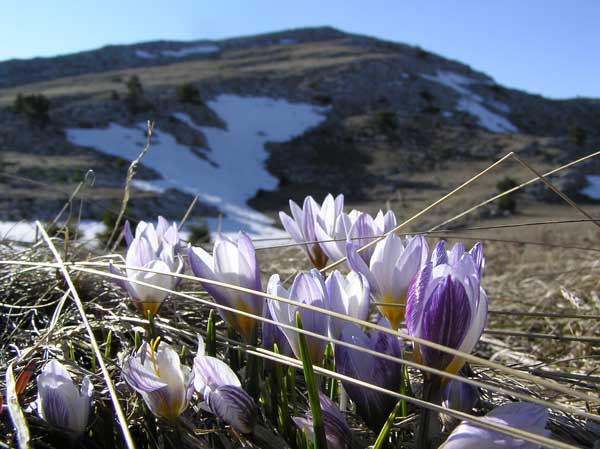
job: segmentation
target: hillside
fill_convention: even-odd
[[[260,234],[273,223],[255,210],[269,213],[283,207],[289,197],[298,198],[309,193],[320,196],[329,191],[342,192],[353,202],[392,201],[431,190],[437,195],[455,175],[447,176],[449,168],[459,164],[463,170],[515,150],[543,168],[587,154],[600,145],[600,101],[595,99],[551,100],[498,85],[487,75],[419,48],[345,33],[329,28],[310,28],[220,41],[158,42],[117,46],[52,58],[0,62],[0,220],[52,219],[89,168],[94,170],[95,184],[88,192],[83,216],[94,220],[119,206],[127,165],[144,148],[144,124],[148,119],[155,121],[155,138],[138,174],[130,214],[141,219],[158,211],[179,219],[197,193],[201,204],[194,209],[194,217],[208,217],[213,228],[231,219],[231,228],[245,228]],[[14,110],[17,95],[42,95],[50,101],[46,118]],[[575,197],[586,182],[581,176],[599,171],[592,162],[572,172]]]

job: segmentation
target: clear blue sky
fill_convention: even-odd
[[[108,44],[132,43],[159,39],[182,40],[231,37],[305,26],[330,25],[346,31],[364,34],[420,46],[443,56],[461,61],[492,76],[501,84],[556,98],[580,96],[600,97],[600,0],[433,0],[429,1],[401,0],[176,0],[78,0],[3,0],[0,16],[0,60],[62,54],[99,47]]]

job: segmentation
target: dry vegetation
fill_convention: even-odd
[[[465,218],[430,235],[431,241],[443,237],[449,240],[484,241],[487,262],[484,284],[491,302],[487,328],[475,354],[483,358],[471,364],[472,378],[502,390],[481,389],[482,399],[477,408],[481,414],[497,404],[526,395],[553,404],[550,427],[555,437],[573,447],[593,447],[600,437],[598,403],[581,400],[582,395],[597,399],[600,392],[600,376],[597,372],[600,353],[600,300],[598,226],[567,205],[544,205],[521,199],[518,203],[518,214],[491,219]],[[103,374],[93,353],[88,330],[94,334],[125,414],[127,425],[138,447],[234,447],[281,448],[289,446],[274,430],[276,426],[262,411],[256,431],[251,436],[240,436],[200,410],[194,401],[175,427],[150,417],[139,399],[119,377],[123,357],[132,351],[146,325],[107,274],[108,257],[105,252],[59,236],[53,239],[85,310],[90,329],[83,322],[61,268],[44,238],[30,245],[3,240],[0,245],[0,370],[13,369],[21,383],[17,382],[20,406],[24,409],[33,447],[64,447],[62,436],[48,428],[31,409],[36,396],[35,380],[26,381],[27,366],[37,373],[44,361],[53,358],[65,359],[77,374],[91,374],[96,387],[91,430],[82,444],[90,448],[125,447]],[[211,298],[189,277],[163,306],[155,325],[163,339],[181,350],[184,362],[189,365],[196,348],[196,334],[205,332]],[[461,163],[449,163],[441,169],[418,177],[419,181],[434,181],[438,189],[406,189],[378,203],[354,205],[370,212],[389,205],[401,220],[412,216],[487,165],[461,167]],[[483,177],[409,225],[410,232],[423,232],[495,194],[495,185],[507,172],[522,182],[532,177],[531,173],[512,162]],[[309,265],[296,245],[274,243],[258,251],[264,280],[275,271],[284,278]],[[396,446],[411,448],[415,419],[402,419],[391,431]],[[15,432],[6,407],[0,415],[1,447],[16,446]],[[221,322],[218,329],[218,354],[229,359],[239,349]],[[359,443],[373,444],[375,436],[367,431],[357,416],[347,414]],[[292,406],[305,409],[300,371],[296,372],[299,402]],[[525,375],[518,378],[486,360],[517,370]],[[567,389],[553,391],[544,381],[551,380]],[[592,216],[599,215],[597,206],[585,208]],[[596,416],[593,420],[576,415],[587,412]],[[4,375],[0,385],[7,391]]]

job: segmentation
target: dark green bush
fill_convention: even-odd
[[[189,242],[193,245],[197,245],[201,243],[206,243],[210,242],[210,232],[208,227],[206,223],[202,222],[201,223],[193,225],[189,227]]]
[[[573,144],[578,146],[582,146],[585,144],[586,136],[585,130],[578,126],[571,126],[568,131],[569,142]]]
[[[374,116],[374,125],[380,130],[384,132],[388,132],[396,130],[398,126],[398,117],[396,112],[392,110],[382,110],[376,112]]]
[[[14,111],[27,116],[30,121],[42,127],[46,126],[50,121],[49,110],[50,102],[44,95],[40,94],[24,95],[19,92],[13,104]]]
[[[203,103],[200,95],[198,90],[194,84],[190,83],[186,83],[181,85],[177,88],[177,98],[179,102],[185,103],[198,104],[198,105]]]
[[[126,84],[127,92],[125,98],[125,102],[129,110],[132,114],[148,110],[150,106],[144,95],[143,87],[139,78],[137,75],[133,75],[127,80]]]
[[[517,204],[516,200],[517,196],[517,192],[516,191],[498,199],[496,203],[498,207],[501,211],[507,211],[511,213],[515,212]],[[499,193],[509,190],[519,185],[515,180],[507,176],[498,182],[496,187]]]
[[[329,105],[332,103],[332,97],[328,95],[324,94],[317,94],[313,96],[313,100],[317,103],[324,106]]]

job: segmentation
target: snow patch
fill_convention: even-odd
[[[156,55],[152,53],[145,50],[140,49],[136,49],[135,52],[135,56],[142,59],[155,59],[156,57]]]
[[[586,178],[588,185],[579,192],[584,195],[590,198],[596,200],[600,200],[600,175],[587,175]]]
[[[23,221],[0,221],[0,240],[11,240],[29,243],[35,240],[37,227],[35,222]],[[85,220],[80,223],[78,229],[78,240],[91,242],[96,240],[96,235],[105,230],[105,226],[102,222]],[[41,237],[38,232],[38,238],[42,238]],[[72,239],[74,236],[70,236]]]
[[[236,232],[241,229],[255,236],[283,236],[282,231],[273,227],[274,220],[248,207],[245,203],[260,190],[274,190],[279,182],[266,170],[264,163],[268,155],[265,149],[266,142],[285,142],[303,133],[323,121],[328,108],[299,103],[291,103],[285,100],[260,97],[243,97],[235,95],[220,95],[206,104],[227,124],[226,129],[198,126],[187,114],[181,113],[174,114],[177,118],[204,135],[207,141],[211,157],[216,166],[198,157],[186,146],[179,144],[172,135],[155,129],[152,145],[143,160],[144,164],[160,173],[161,180],[144,181],[143,188],[165,189],[173,188],[199,196],[204,201],[217,207],[225,216],[221,219],[208,219],[209,228],[213,231],[219,229],[224,232]],[[135,159],[143,146],[134,143],[143,140],[146,126],[142,123],[131,128],[112,123],[106,129],[66,129],[67,139],[77,145],[91,147],[105,153],[131,160]]]
[[[468,87],[473,84],[486,84],[488,83],[451,72],[437,71],[436,76],[428,75],[421,75],[426,79],[443,85],[452,89],[460,95],[457,105],[457,110],[466,112],[476,117],[480,126],[492,132],[499,133],[514,133],[518,132],[518,128],[507,119],[501,115],[491,111],[485,105],[486,101],[483,97],[471,91]],[[510,112],[509,106],[503,103],[491,100],[487,102],[491,107],[501,112],[506,113]]]
[[[163,56],[167,57],[180,58],[195,54],[208,54],[215,53],[220,51],[220,47],[213,45],[205,45],[203,46],[199,46],[183,48],[178,50],[163,50],[159,53]]]
[[[156,185],[150,181],[133,179],[131,182],[131,186],[135,189],[142,191],[160,194],[164,193],[165,189]]]
[[[289,45],[296,44],[299,42],[295,39],[291,38],[283,38],[279,40],[279,44],[284,45]]]

